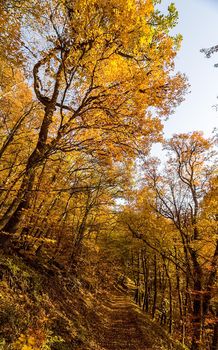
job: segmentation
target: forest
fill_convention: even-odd
[[[182,43],[182,34],[172,35],[180,16],[174,3],[169,5],[167,13],[162,13],[158,6],[161,1],[155,0],[0,0],[0,349],[5,350],[98,350],[166,350],[170,349],[218,350],[218,305],[217,290],[218,247],[217,136],[215,131],[209,138],[200,130],[174,134],[166,139],[163,131],[166,118],[176,118],[173,114],[189,93],[190,85],[186,75],[175,70],[175,59]],[[155,143],[161,143],[165,156],[155,157],[151,151]],[[203,50],[202,56],[209,57],[218,51],[218,46]]]

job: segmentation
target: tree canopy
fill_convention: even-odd
[[[217,243],[217,182],[215,164],[214,139],[208,139],[200,132],[177,134],[168,140],[163,139],[164,121],[184,99],[189,87],[186,76],[175,71],[174,61],[181,44],[182,36],[170,34],[178,20],[178,13],[174,4],[169,5],[167,14],[162,14],[158,8],[160,1],[144,0],[72,0],[18,1],[0,1],[0,22],[1,28],[0,59],[0,247],[4,253],[46,259],[52,264],[68,266],[72,273],[76,274],[84,252],[91,245],[118,264],[124,275],[134,283],[135,289],[134,299],[142,308],[171,333],[175,333],[183,343],[190,345],[192,350],[207,349],[216,350],[217,301],[215,296],[218,248]],[[151,146],[161,141],[168,154],[165,166],[150,156]],[[138,185],[137,178],[143,179]]]

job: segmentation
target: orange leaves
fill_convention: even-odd
[[[131,71],[132,68],[125,59],[121,56],[113,54],[110,60],[103,60],[99,65],[96,74],[96,84],[98,85],[105,86],[106,88],[114,84],[119,83],[126,82],[132,78],[133,74]]]
[[[44,100],[48,99],[55,85],[56,73],[55,65],[59,65],[61,58],[64,68],[60,78],[59,101],[63,97],[63,104],[68,106],[61,110],[61,117],[57,108],[47,141],[55,143],[61,136],[60,147],[64,152],[65,147],[63,139],[73,147],[72,139],[83,143],[88,152],[92,153],[96,144],[95,155],[99,147],[101,152],[106,153],[120,161],[124,161],[126,156],[134,156],[140,151],[147,152],[152,142],[159,140],[162,128],[161,123],[156,118],[152,119],[148,111],[149,107],[154,108],[158,115],[168,115],[181,100],[186,88],[185,79],[179,75],[175,77],[172,76],[173,61],[176,51],[173,38],[168,33],[172,24],[168,17],[177,16],[175,9],[170,9],[170,16],[164,16],[155,11],[152,1],[123,0],[119,1],[92,0],[82,1],[62,1],[61,7],[56,7],[52,13],[52,18],[45,14],[58,34],[56,39],[46,30],[45,42],[48,46],[43,53],[43,59],[46,63],[42,65],[38,78],[41,92],[45,93]],[[61,132],[56,136],[61,122]],[[51,49],[49,41],[55,46]],[[50,56],[51,50],[53,53],[52,60]],[[66,28],[61,27],[66,23]],[[44,76],[43,82],[40,75]],[[67,112],[72,110],[73,114]]]
[[[1,30],[0,53],[0,60],[8,60],[9,63],[17,66],[22,62],[22,58],[23,58],[20,50],[21,46],[20,37],[20,24],[16,17],[14,17],[7,11],[3,9],[3,5],[1,5],[0,12],[0,26]]]
[[[100,194],[105,201],[112,202],[119,192],[128,191],[128,186],[131,182],[132,165],[139,154],[147,154],[153,142],[160,141],[162,130],[160,115],[168,115],[181,100],[186,88],[185,79],[180,75],[172,76],[173,62],[177,48],[174,39],[169,35],[169,31],[177,17],[175,9],[171,9],[169,15],[165,16],[155,11],[152,0],[75,0],[43,2],[41,19],[35,14],[31,15],[31,36],[36,39],[36,44],[24,43],[34,54],[34,61],[27,62],[33,66],[34,88],[41,107],[20,130],[19,137],[14,139],[13,146],[18,151],[15,160],[11,151],[12,162],[15,166],[12,183],[15,198],[22,178],[23,180],[16,206],[22,198],[21,209],[26,197],[25,210],[19,212],[24,214],[22,225],[27,216],[30,229],[34,234],[44,228],[47,233],[51,226],[72,228],[79,234],[81,230],[86,232],[86,224],[95,213],[94,206],[101,208]],[[27,86],[22,82],[19,89],[14,90],[13,98],[18,97],[14,109],[15,113],[34,98]],[[60,173],[54,171],[58,163]],[[39,43],[38,34],[43,40]],[[7,205],[10,206],[11,202],[7,199]],[[36,9],[37,15],[41,4]],[[13,185],[17,175],[18,181]]]

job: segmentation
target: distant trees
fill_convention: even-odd
[[[216,321],[213,315],[215,311],[211,311],[211,301],[215,296],[215,288],[218,260],[217,220],[216,216],[217,206],[213,200],[213,192],[216,186],[215,167],[213,162],[214,156],[213,141],[205,139],[199,131],[191,134],[174,135],[172,139],[165,143],[165,148],[168,152],[168,160],[165,170],[158,171],[157,163],[150,161],[146,167],[145,182],[146,186],[144,194],[145,200],[150,205],[150,209],[157,216],[151,227],[151,214],[146,214],[147,219],[144,221],[145,214],[139,210],[137,216],[143,216],[135,222],[134,215],[127,220],[128,227],[135,237],[141,239],[150,248],[162,258],[170,294],[172,296],[172,277],[178,291],[180,315],[183,321],[189,311],[192,324],[192,350],[200,349],[205,346],[206,336],[205,330],[208,320],[214,319],[214,328],[216,328]],[[188,294],[189,302],[184,294],[181,298],[181,284],[185,286],[184,291]],[[160,226],[161,217],[165,218],[167,227]],[[153,225],[153,239],[148,232]],[[173,277],[169,263],[174,265]],[[205,206],[206,198],[210,198],[207,206]],[[205,219],[209,214],[210,220]],[[167,229],[169,233],[167,238]]]

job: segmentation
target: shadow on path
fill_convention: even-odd
[[[145,328],[148,321],[142,313],[140,309],[127,297],[123,296],[115,296],[109,301],[105,301],[103,308],[101,312],[104,322],[101,334],[99,334],[99,344],[102,346],[98,349],[113,350],[147,350],[158,349],[157,347],[153,347],[152,334],[147,334],[152,331]],[[152,328],[151,324],[149,328]]]

